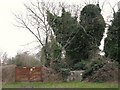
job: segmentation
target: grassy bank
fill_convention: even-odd
[[[81,82],[65,82],[53,83],[49,83],[35,82],[17,82],[15,83],[11,83],[3,84],[3,88],[118,88],[118,84],[112,83],[95,83]]]

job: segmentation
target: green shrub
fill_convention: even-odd
[[[63,81],[67,81],[66,80],[69,74],[70,70],[65,63],[59,61],[55,61],[52,65],[52,67],[51,68],[55,70],[55,71],[61,75]]]
[[[86,65],[88,62],[84,60],[83,60],[80,62],[76,63],[73,67],[74,70],[84,70]]]
[[[68,68],[61,68],[60,71],[61,76],[62,74],[63,81],[66,81],[68,76],[70,75],[70,69]]]
[[[102,67],[104,66],[105,62],[105,61],[99,58],[95,60],[91,60],[91,62],[86,65],[85,68],[85,76],[91,75],[94,71],[96,71]]]
[[[89,76],[88,81],[95,82],[118,82],[118,68],[115,62],[110,61],[106,61],[103,67],[102,67],[95,71],[93,71],[92,75]]]

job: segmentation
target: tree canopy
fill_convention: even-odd
[[[119,40],[118,37],[119,39],[118,35],[119,37],[118,33],[120,30],[120,25],[119,27],[120,23],[120,11],[119,9],[117,13],[114,13],[114,18],[111,25],[109,26],[107,40],[106,38],[105,44],[105,48],[106,56],[108,56],[110,58],[119,62],[118,57],[118,53],[120,49],[118,48],[118,44]]]
[[[80,22],[77,21],[77,17],[72,17],[70,12],[65,11],[65,8],[62,8],[62,12],[61,16],[58,16],[48,11],[47,14],[47,18],[48,22],[52,28],[55,34],[56,38],[56,39],[61,45],[65,50],[66,52],[66,56],[69,60],[70,65],[73,65],[81,61],[81,60],[85,60],[88,59],[90,52],[89,53],[90,49],[91,49],[96,47],[97,49],[100,44],[101,39],[102,39],[105,26],[105,22],[100,12],[101,12],[99,6],[91,4],[90,4],[88,5],[87,5],[82,9],[80,17]]]

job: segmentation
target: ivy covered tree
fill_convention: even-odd
[[[108,37],[106,39],[105,44],[105,48],[106,56],[114,60],[119,62],[118,57],[118,53],[120,49],[118,47],[118,43],[119,41],[118,37],[118,33],[120,30],[120,25],[119,27],[120,23],[120,11],[119,9],[117,13],[114,13],[114,18],[111,25],[109,26],[108,33]]]
[[[57,62],[61,57],[61,47],[58,43],[53,35],[51,33],[50,40],[47,45],[47,47],[49,55],[50,60],[48,61],[46,61],[45,57],[45,53],[42,47],[41,51],[37,54],[40,54],[40,58],[42,65],[43,65],[47,66],[49,62],[50,66],[52,65],[53,66],[52,64],[56,61]]]
[[[102,39],[105,27],[105,22],[101,14],[101,10],[98,5],[88,4],[90,5],[87,5],[82,9],[80,17],[80,22],[77,21],[77,17],[72,17],[70,12],[66,12],[64,7],[63,9],[62,7],[62,15],[60,16],[54,15],[48,11],[47,14],[47,18],[48,22],[52,28],[56,36],[56,40],[61,44],[62,48],[64,48],[66,52],[66,57],[69,58],[68,63],[72,66],[77,63],[80,62],[82,61],[80,60],[85,60],[89,58],[90,55],[89,54],[94,51],[97,51],[96,48],[98,49],[98,48],[100,44],[101,39]]]
[[[70,13],[71,12],[66,12],[64,8],[62,8],[62,15],[60,16],[54,15],[49,12],[47,12],[48,21],[54,32],[56,36],[56,39],[62,47],[63,50],[64,48],[66,52],[66,56],[68,59],[69,66],[70,64],[71,66],[78,62],[82,59],[86,59],[87,57],[87,51],[85,49],[87,45],[84,43],[86,43],[85,38],[86,40],[85,35],[86,35],[83,29],[79,24],[77,20],[77,17],[72,17]]]
[[[105,28],[105,24],[106,26],[103,16],[101,14],[101,10],[98,3],[97,5],[92,4],[88,4],[90,5],[86,5],[81,12],[80,20],[80,24],[84,27],[85,30],[87,35],[88,35],[89,39],[85,41],[89,42],[88,43],[88,51],[89,51],[91,52],[88,54],[92,55],[90,54],[95,54],[98,49],[98,48],[100,44],[101,39],[102,39]]]

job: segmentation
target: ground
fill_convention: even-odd
[[[90,83],[86,82],[63,82],[53,83],[49,82],[51,83],[36,82],[14,82],[16,83],[11,83],[3,84],[3,88],[118,88],[118,84],[116,83],[92,83],[88,82]]]

